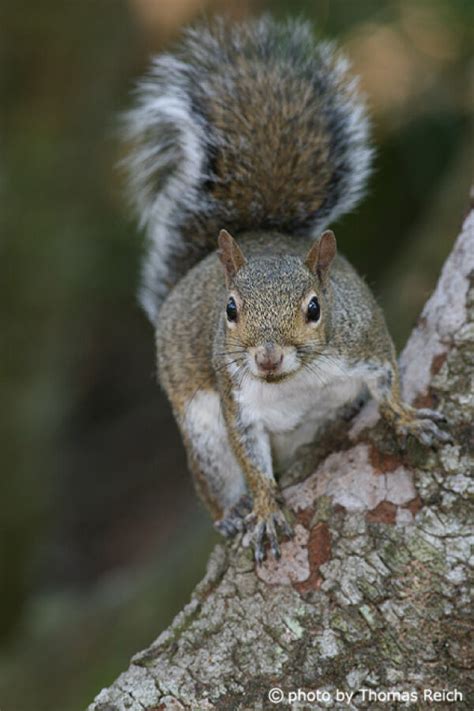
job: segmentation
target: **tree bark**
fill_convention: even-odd
[[[319,452],[320,462],[309,477],[284,488],[286,502],[295,515],[295,539],[282,545],[282,561],[269,560],[256,570],[249,548],[218,545],[210,558],[205,578],[195,589],[191,601],[148,649],[135,655],[128,670],[97,696],[88,711],[140,711],[190,709],[265,709],[278,707],[269,697],[270,689],[281,689],[281,707],[324,709],[396,708],[406,700],[415,708],[424,708],[437,698],[439,708],[472,708],[472,655],[469,645],[469,559],[473,536],[468,496],[473,487],[468,478],[474,466],[473,430],[474,398],[474,216],[471,212],[399,361],[405,399],[417,405],[435,407],[446,415],[455,442],[433,452],[410,440],[403,450],[370,404],[351,422],[349,432],[332,434],[330,451]]]

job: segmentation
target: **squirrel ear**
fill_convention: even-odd
[[[333,260],[336,255],[337,249],[336,239],[334,233],[330,229],[322,233],[319,239],[310,249],[304,262],[311,272],[318,275],[323,281]]]
[[[219,232],[218,243],[219,247],[218,254],[225,270],[227,279],[232,279],[240,268],[245,264],[246,260],[239,246],[232,236],[224,228]]]

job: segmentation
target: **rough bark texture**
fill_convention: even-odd
[[[405,399],[418,405],[435,406],[446,414],[455,442],[434,452],[410,441],[404,452],[370,406],[360,413],[346,436],[333,434],[331,454],[324,453],[310,478],[286,487],[285,496],[296,517],[296,538],[284,544],[281,562],[268,561],[257,571],[249,550],[219,545],[212,554],[205,577],[194,592],[190,603],[148,649],[135,655],[129,668],[89,706],[89,711],[136,711],[166,709],[273,709],[268,690],[277,687],[285,694],[281,706],[297,708],[398,708],[397,695],[410,692],[412,709],[430,705],[424,691],[458,690],[464,696],[438,698],[438,708],[472,708],[472,648],[469,644],[469,561],[473,530],[468,498],[474,461],[473,434],[474,396],[474,215],[472,211],[400,359]],[[342,700],[341,693],[354,693],[350,701]]]

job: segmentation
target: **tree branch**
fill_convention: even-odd
[[[299,689],[314,696],[290,698],[312,708],[375,708],[402,693],[415,694],[422,708],[425,690],[459,690],[456,708],[466,705],[472,666],[468,648],[469,616],[468,560],[472,541],[472,518],[467,504],[474,461],[473,435],[474,391],[472,379],[474,354],[474,212],[471,212],[400,360],[405,399],[418,405],[436,406],[447,415],[455,443],[432,452],[411,441],[403,452],[372,406],[368,406],[352,421],[348,436],[336,438],[338,447],[322,454],[316,470],[303,481],[285,487],[286,502],[296,515],[296,539],[283,545],[281,562],[270,560],[256,571],[250,551],[237,546],[218,545],[212,553],[204,580],[195,589],[190,603],[148,649],[135,655],[128,670],[97,696],[88,711],[135,711],[165,709],[272,709],[267,692],[276,686],[286,695]],[[340,694],[354,694],[349,703]]]

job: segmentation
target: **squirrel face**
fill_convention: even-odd
[[[327,343],[330,288],[328,276],[330,264],[336,253],[336,242],[332,232],[326,232],[309,251],[305,260],[295,256],[253,258],[247,261],[240,248],[230,234],[223,230],[219,237],[219,255],[225,270],[228,298],[225,309],[226,347],[225,354],[234,371],[248,372],[254,377],[269,382],[278,382],[289,377],[301,368],[309,365]]]

